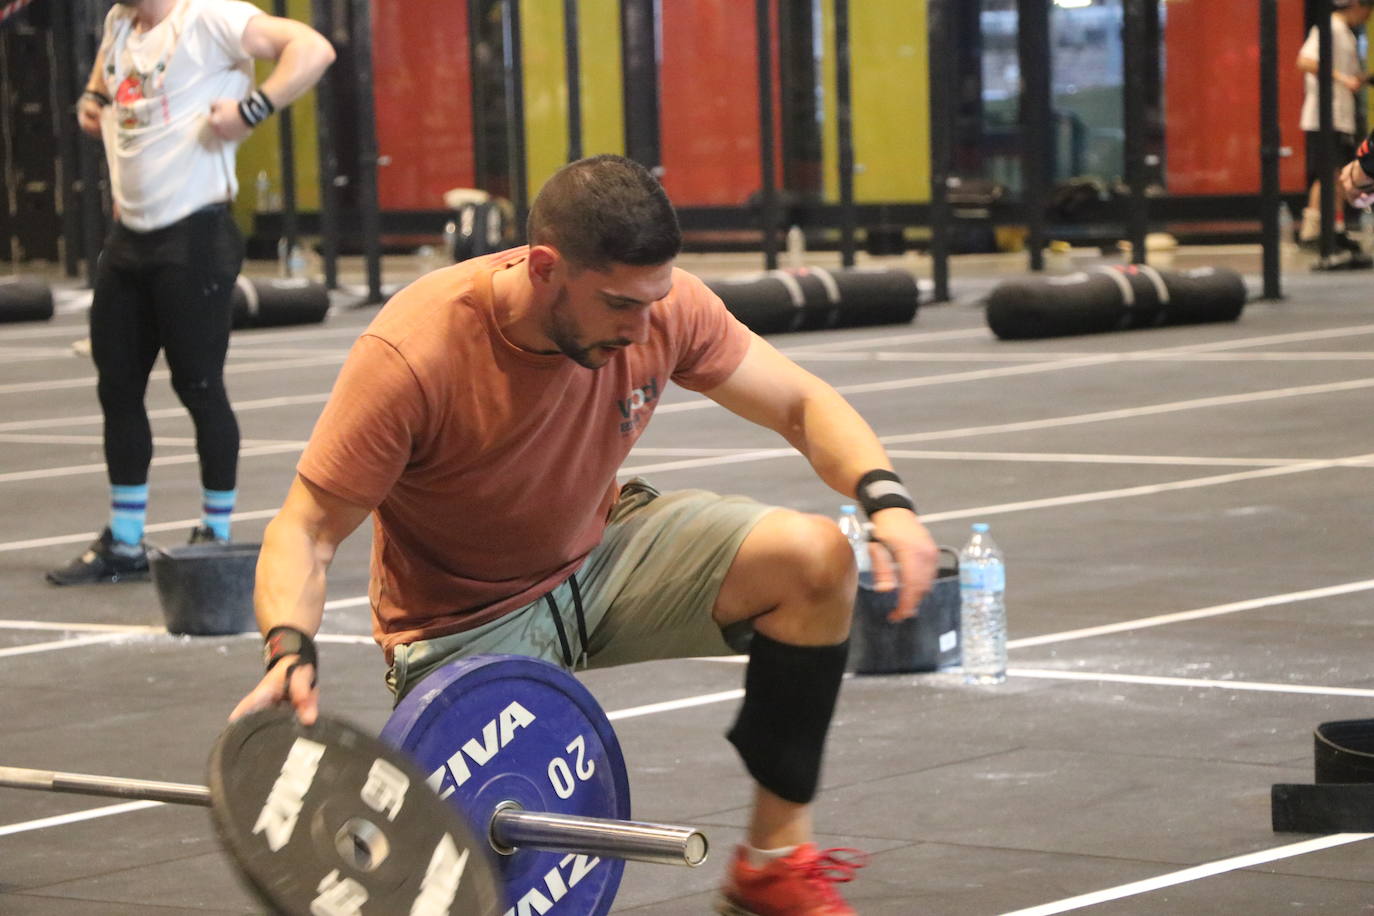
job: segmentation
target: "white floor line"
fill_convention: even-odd
[[[1034,362],[1081,357],[1086,353],[1043,351],[1026,352],[952,351],[898,351],[871,350],[805,353],[795,356],[796,362],[920,362],[943,363],[980,362],[997,363]],[[1374,352],[1351,351],[1262,351],[1249,353],[1227,352],[1163,352],[1147,351],[1139,353],[1123,351],[1110,354],[1119,361],[1184,362],[1329,362],[1374,360]],[[1108,355],[1095,350],[1095,355]]]
[[[1336,596],[1374,589],[1374,578],[1325,587],[1297,591],[1250,599],[1186,611],[1157,615],[1098,626],[1083,628],[1008,641],[1008,649],[1017,649],[1046,644],[1058,643],[1212,617],[1256,609]]]
[[[84,636],[50,642],[0,649],[0,658],[5,658],[24,655],[63,650],[85,646],[115,642],[129,638],[131,634],[124,631]]]
[[[0,825],[0,837],[105,817],[133,812],[150,808],[163,807],[165,803],[154,801],[135,801],[75,812],[69,814],[39,819],[8,825]]]
[[[741,688],[732,690],[662,702],[619,710],[607,713],[608,720],[614,721],[705,705],[740,699],[745,694]]]
[[[1128,684],[1152,686],[1200,688],[1256,692],[1370,698],[1374,698],[1374,689],[1337,687],[1276,683],[1125,674],[1106,672],[1092,672],[1050,669],[1008,668],[1008,676],[1047,680],[1062,680]]]
[[[102,462],[77,465],[0,473],[0,483],[8,483],[33,480],[75,476],[94,473],[106,474],[107,466]],[[304,449],[305,442],[285,442],[277,444],[241,447],[238,455],[240,459],[278,454],[299,452]],[[155,457],[150,465],[158,467],[199,463],[197,453],[192,452],[187,454]],[[194,440],[188,444],[194,448]]]
[[[1126,454],[1059,453],[939,450],[886,449],[888,456],[932,460],[988,461],[1062,463],[1117,464],[1175,466],[1232,466],[1253,467],[1286,466],[1307,463],[1321,459],[1307,458],[1232,458],[1209,456],[1134,455]]]
[[[5,432],[60,428],[73,426],[99,424],[103,422],[103,414],[88,414],[86,415],[57,417],[16,421],[0,423],[0,432]],[[277,397],[239,401],[232,404],[236,413],[257,410],[324,403],[328,396],[328,392],[303,395]],[[185,408],[179,406],[149,410],[148,415],[150,420],[154,420],[186,416]]]
[[[9,552],[20,550],[72,544],[86,543],[98,536],[98,532],[87,531],[83,533],[68,534],[22,541],[0,543],[0,552]],[[165,531],[182,530],[188,533],[192,528],[201,523],[201,519],[197,517],[147,525],[144,531],[148,533],[156,533]],[[235,513],[230,517],[234,521],[252,521],[272,518],[279,511],[279,507],[269,509]]]
[[[1048,916],[1206,878],[1216,875],[1366,840],[1374,836],[1367,833],[1343,833],[1330,835],[1222,860],[1054,902],[1002,914],[1002,916]]]
[[[343,356],[328,355],[323,357],[275,360],[250,363],[239,363],[227,364],[224,370],[225,376],[264,371],[274,371],[342,364]],[[94,373],[82,377],[57,380],[39,381],[0,385],[0,395],[29,393],[81,388],[94,388],[96,380]],[[164,369],[151,372],[150,381],[170,380],[170,371]]]

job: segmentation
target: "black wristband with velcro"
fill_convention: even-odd
[[[286,625],[279,625],[270,629],[264,637],[264,658],[266,670],[270,671],[283,658],[294,655],[298,658],[287,668],[286,677],[288,683],[297,666],[312,665],[312,687],[317,683],[319,666],[315,644],[311,636],[298,628]]]
[[[874,469],[861,476],[856,489],[856,498],[865,514],[870,517],[876,512],[890,508],[903,508],[915,512],[916,508],[910,493],[902,483],[901,479],[892,471],[885,469]]]
[[[274,113],[276,109],[274,104],[260,88],[251,93],[238,103],[238,109],[241,117],[250,128],[255,127]]]

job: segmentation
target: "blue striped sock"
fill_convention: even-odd
[[[142,485],[111,485],[111,506],[110,529],[114,540],[127,544],[136,545],[141,542],[145,526],[149,488],[146,483]]]
[[[203,507],[202,524],[212,530],[217,537],[228,540],[230,536],[231,515],[235,506],[237,490],[217,490],[203,489]]]

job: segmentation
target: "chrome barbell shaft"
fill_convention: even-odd
[[[144,800],[209,807],[212,803],[208,787],[197,785],[121,778],[0,766],[0,786],[66,793]]]
[[[536,848],[548,851],[602,855],[613,858],[694,867],[704,863],[709,848],[706,836],[696,829],[680,826],[531,812],[512,807],[498,807],[488,828],[494,845],[501,849]],[[143,800],[208,807],[213,803],[207,786],[0,766],[0,787]]]
[[[709,848],[705,835],[694,828],[664,824],[593,818],[525,811],[514,807],[498,807],[492,817],[490,829],[493,844],[499,851],[530,847],[553,851],[603,855],[616,858],[660,864],[695,867],[705,862]]]

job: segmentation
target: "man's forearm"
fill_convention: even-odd
[[[257,568],[254,599],[256,618],[261,632],[266,633],[274,626],[291,626],[313,635],[321,624],[326,593],[327,570],[334,550],[324,548],[305,530],[278,517],[266,529]]]
[[[794,434],[786,437],[808,460],[819,477],[837,492],[853,497],[860,477],[867,472],[878,468],[891,469],[891,462],[876,435],[866,421],[832,388],[817,392],[804,402]]]

